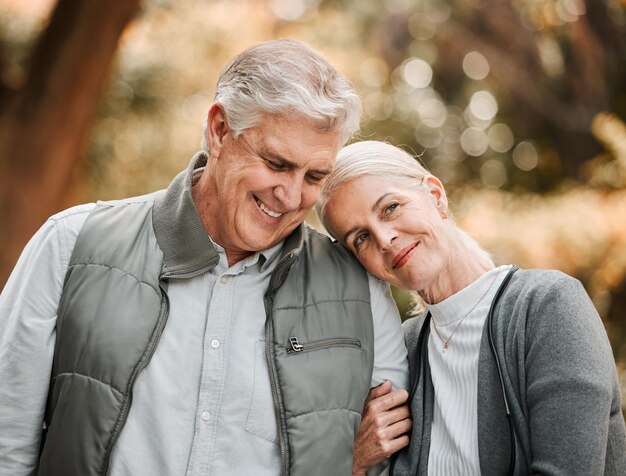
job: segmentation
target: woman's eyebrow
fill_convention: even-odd
[[[347,243],[347,241],[348,237],[359,229],[359,226],[354,226],[345,233],[343,238],[343,242],[346,243]]]
[[[390,192],[382,195],[378,198],[371,208],[371,212],[375,212],[378,207],[379,207],[381,202],[387,197],[391,195],[393,195],[394,194]],[[345,244],[347,241],[348,237],[360,228],[359,226],[355,226],[351,228],[344,234],[343,240]]]
[[[390,192],[382,195],[378,198],[371,208],[372,212],[375,212],[376,210],[380,205],[380,204],[384,199],[393,194]]]

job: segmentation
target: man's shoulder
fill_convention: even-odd
[[[317,230],[311,226],[305,223],[303,226],[303,246],[313,247],[317,248],[322,252],[344,256],[351,260],[356,261],[356,259],[351,252],[330,236]]]
[[[65,209],[49,217],[45,226],[52,227],[52,229],[65,230],[65,234],[76,235],[79,233],[88,217],[96,208],[102,207],[107,208],[116,207],[121,205],[142,204],[146,204],[151,205],[154,201],[163,191],[158,191],[152,193],[139,196],[115,200],[100,201],[81,204]]]
[[[334,268],[337,268],[342,266],[351,268],[355,271],[360,271],[365,275],[365,270],[352,253],[338,242],[327,235],[318,231],[304,223],[303,236],[302,252],[314,262],[321,264],[323,263]]]
[[[90,212],[97,206],[96,203],[85,203],[68,208],[57,213],[49,217],[45,224],[40,229],[40,233],[50,233],[65,237],[64,240],[72,243],[84,224]]]
[[[321,273],[328,276],[330,280],[354,279],[358,276],[362,276],[362,283],[367,285],[367,274],[365,270],[352,253],[336,241],[322,233],[305,224],[303,228],[302,241],[302,245],[298,253],[301,263],[309,269],[317,274]]]
[[[89,214],[97,207],[112,207],[120,205],[140,203],[146,203],[151,204],[164,191],[159,191],[139,196],[113,200],[101,200],[94,202],[79,204],[63,210],[49,217],[48,221],[54,224],[60,224],[69,225],[76,224],[80,226],[83,224]]]
[[[55,222],[59,222],[76,220],[80,220],[81,217],[85,217],[97,206],[95,202],[91,202],[74,206],[61,211],[49,217],[49,220]]]
[[[97,205],[105,207],[113,207],[122,205],[139,204],[145,204],[152,205],[156,199],[165,193],[165,190],[159,190],[157,191],[142,195],[120,199],[110,200],[102,200],[97,202]]]

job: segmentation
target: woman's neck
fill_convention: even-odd
[[[429,304],[436,304],[455,294],[475,281],[489,271],[495,268],[494,264],[487,256],[483,256],[466,247],[463,243],[457,242],[455,247],[450,254],[444,267],[436,278],[423,290],[419,292],[420,296]]]

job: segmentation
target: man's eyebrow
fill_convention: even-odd
[[[296,168],[296,164],[280,155],[270,151],[266,151],[262,150],[260,154],[263,158],[278,162],[290,168]]]
[[[332,169],[313,169],[308,172],[323,176],[329,176],[332,171]]]
[[[299,167],[295,163],[291,161],[276,153],[269,151],[261,151],[260,156],[267,159],[280,163],[288,168],[293,169]],[[332,172],[332,168],[325,168],[323,169],[313,169],[309,171],[311,173],[326,176]]]

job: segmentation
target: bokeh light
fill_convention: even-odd
[[[539,159],[539,154],[535,146],[530,141],[521,141],[515,148],[512,155],[513,161],[518,168],[524,171],[529,171],[537,167]]]
[[[487,187],[498,188],[502,187],[507,182],[507,172],[505,167],[502,162],[496,159],[490,159],[483,164],[480,169],[480,175],[482,183]]]
[[[462,134],[460,140],[461,147],[465,153],[471,156],[480,156],[485,153],[489,145],[489,142],[484,130],[476,127],[468,127]]]
[[[424,88],[428,86],[432,80],[433,72],[431,66],[425,61],[419,58],[410,58],[404,65],[402,69],[402,75],[407,84],[415,88]]]
[[[490,148],[496,152],[505,153],[509,151],[514,146],[514,137],[512,131],[506,124],[499,123],[491,126],[488,131],[488,139]]]
[[[551,76],[557,76],[564,73],[565,68],[564,61],[560,46],[556,40],[550,36],[544,35],[538,40],[537,44],[540,55],[540,57],[544,70]]]
[[[472,95],[469,105],[469,109],[473,116],[478,119],[484,121],[490,121],[494,118],[498,111],[498,105],[496,100],[490,92],[486,91],[478,91]]]
[[[483,55],[477,51],[471,51],[464,56],[462,66],[464,73],[470,78],[476,80],[481,80],[487,77],[490,71],[489,63]]]

